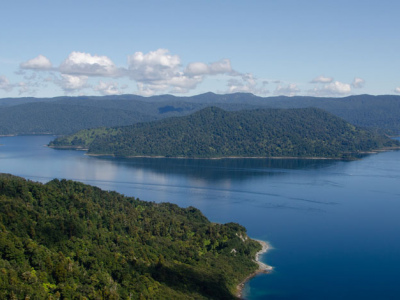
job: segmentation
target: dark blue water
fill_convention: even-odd
[[[90,157],[79,151],[56,150],[43,147],[53,138],[48,136],[0,137],[0,172],[10,173],[37,181],[46,182],[54,178],[64,178],[82,181],[106,189],[156,202],[169,201],[184,207],[191,205],[201,209],[210,220],[216,222],[238,222],[246,227],[251,237],[269,241],[274,248],[261,258],[276,269],[270,274],[257,276],[246,285],[245,292],[246,299],[400,299],[400,151],[395,151],[371,155],[358,161],[253,159],[199,160],[171,159],[119,159]]]

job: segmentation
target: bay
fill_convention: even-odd
[[[250,237],[268,241],[273,248],[262,257],[262,261],[275,267],[273,273],[254,277],[245,287],[244,294],[247,299],[399,299],[400,240],[398,232],[400,225],[400,151],[393,151],[370,155],[355,161],[277,159],[223,159],[219,160],[153,159],[146,158],[124,159],[89,157],[83,151],[55,150],[44,146],[55,137],[49,136],[0,137],[0,172],[12,174],[36,181],[46,182],[54,178],[65,178],[84,182],[108,190],[113,190],[148,201],[175,203],[183,207],[196,206],[213,222],[238,222],[246,227]]]

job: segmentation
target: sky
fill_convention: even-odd
[[[0,11],[0,98],[13,97],[53,97],[60,96],[134,94],[146,96],[165,94],[188,96],[209,92],[220,94],[246,92],[265,97],[280,95],[293,96],[297,95],[312,96],[341,97],[358,94],[400,94],[400,0],[348,0],[344,1],[298,0],[211,1],[203,0],[115,1],[95,0],[41,1],[3,0]]]

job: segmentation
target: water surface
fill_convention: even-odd
[[[276,267],[271,274],[257,276],[246,285],[245,292],[246,299],[399,299],[400,240],[398,232],[400,225],[400,151],[394,151],[371,155],[358,161],[263,159],[232,159],[210,160],[168,159],[151,159],[147,158],[123,159],[91,157],[81,151],[57,150],[44,147],[53,137],[49,136],[0,137],[0,172],[13,174],[37,181],[46,182],[54,178],[64,178],[76,180],[146,200],[158,202],[172,202],[184,207],[192,205],[200,209],[212,222],[238,222],[246,227],[250,237],[269,241],[274,248],[261,258],[264,262]]]

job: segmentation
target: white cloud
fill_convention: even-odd
[[[134,79],[141,82],[150,81],[167,80],[176,76],[179,76],[180,58],[176,55],[170,55],[168,49],[157,49],[159,50],[148,52],[150,53],[144,54],[141,52],[137,52],[132,55],[128,56],[128,68],[130,72],[130,76]]]
[[[185,70],[185,74],[192,75],[200,75],[209,74],[210,72],[209,64],[208,66],[207,64],[200,62],[196,62],[188,64]]]
[[[78,52],[72,52],[64,62],[58,68],[61,73],[66,74],[73,75],[96,76],[112,77],[121,76],[122,70],[117,68],[113,62],[106,56],[92,55],[88,53]]]
[[[203,75],[213,75],[229,73],[233,72],[230,61],[229,59],[224,59],[213,63],[207,64],[200,62],[196,62],[188,64],[184,72],[186,74],[190,76]]]
[[[231,63],[229,59],[224,59],[217,62],[212,63],[209,65],[210,73],[211,74],[213,75],[218,74],[222,74],[226,73],[233,72],[231,65]]]
[[[151,96],[158,92],[168,89],[169,86],[167,85],[158,85],[152,84],[154,85],[144,84],[138,81],[137,86],[139,96],[140,95],[147,96]]]
[[[18,86],[18,94],[21,95],[26,94],[32,96],[33,96],[36,94],[36,90],[37,84],[29,82],[19,82],[17,86]]]
[[[293,96],[297,95],[300,91],[300,89],[296,86],[298,85],[291,83],[293,84],[288,84],[287,86],[283,86],[279,84],[276,88],[274,92],[274,95],[278,95]]]
[[[244,74],[237,74],[240,75],[241,79],[234,78],[229,80],[228,81],[228,93],[235,93],[240,92],[251,93],[261,95],[265,95],[271,92],[264,87],[269,83],[265,81],[260,82],[262,83],[258,85],[258,80],[251,73],[248,73]]]
[[[106,82],[100,81],[98,85],[94,87],[94,91],[95,90],[99,92],[103,95],[114,95],[121,94],[121,89],[125,88],[124,87],[118,88],[118,84],[113,82]]]
[[[230,79],[228,82],[228,93],[247,92],[251,92],[251,87],[248,85],[246,85],[241,81],[237,79]]]
[[[356,88],[360,88],[364,87],[365,83],[365,80],[361,78],[355,77],[352,83],[352,87]]]
[[[6,91],[6,92],[10,92],[13,88],[14,86],[11,84],[10,83],[7,77],[2,75],[0,77],[0,89]]]
[[[42,70],[48,70],[52,69],[52,64],[50,60],[46,57],[42,55],[40,55],[28,61],[27,61],[20,64],[20,67],[23,69]]]
[[[337,81],[330,83],[331,84],[325,86],[324,89],[328,92],[332,94],[338,94],[340,95],[347,94],[351,93],[351,88],[350,84],[343,83],[338,81]]]
[[[319,76],[315,78],[310,82],[312,83],[330,83],[334,80],[333,79],[332,77],[325,77],[321,75],[322,76]]]
[[[18,84],[19,88],[19,95],[26,93],[29,93],[29,88],[25,82],[21,82]]]
[[[314,88],[314,89],[308,91],[309,94],[315,96],[341,96],[346,95],[351,93],[351,85],[346,83],[338,82],[340,81],[336,81],[318,88]]]
[[[255,79],[252,73],[246,73],[241,75],[243,81],[247,83],[247,85],[254,86],[257,84],[256,77]]]
[[[88,77],[86,76],[76,76],[64,74],[61,74],[61,80],[56,80],[56,83],[60,85],[62,89],[68,93],[74,92],[85,88],[88,87],[87,84]]]
[[[136,81],[139,93],[147,96],[162,92],[185,93],[194,88],[204,79],[202,75],[188,74],[188,75],[181,71],[182,67],[180,59],[178,55],[171,55],[167,49],[159,49],[145,54],[141,52],[137,52],[130,56],[128,56],[128,72],[130,77]],[[196,72],[202,73],[204,68],[208,70],[212,69],[211,72],[218,72],[227,66],[223,63],[214,63],[210,65],[206,65],[201,63],[197,63],[193,67]]]
[[[396,87],[394,91],[397,93],[400,93],[400,87]]]
[[[177,55],[171,54],[168,49],[158,49],[147,53],[137,52],[127,57],[127,67],[118,68],[109,57],[74,51],[57,67],[53,66],[48,58],[42,55],[21,64],[17,75],[25,77],[23,81],[27,81],[27,86],[20,86],[21,92],[26,92],[29,87],[44,87],[40,83],[51,82],[59,86],[67,93],[75,92],[87,88],[102,94],[119,94],[122,88],[115,82],[107,82],[106,78],[127,77],[136,82],[139,95],[151,95],[165,93],[186,93],[194,89],[208,77],[213,76],[221,76],[217,79],[223,80],[238,79],[228,82],[229,92],[248,92],[256,94],[266,94],[270,92],[264,87],[269,83],[266,81],[260,82],[250,73],[241,73],[234,70],[229,59],[222,59],[218,61],[209,63],[197,62],[190,63],[186,66],[181,65],[181,58]],[[42,77],[39,72],[27,73],[26,69],[47,71],[50,77]],[[99,77],[103,79],[96,85],[87,85],[91,77]],[[11,90],[12,86],[3,83],[3,87]]]
[[[165,82],[161,80],[161,83],[163,83],[171,85],[175,88],[185,89],[187,90],[194,89],[203,79],[203,78],[199,76],[194,77],[190,77],[183,75],[179,75],[181,76],[176,76]]]

